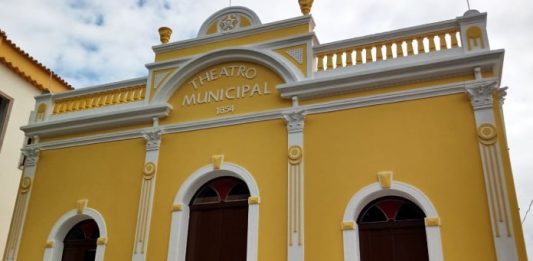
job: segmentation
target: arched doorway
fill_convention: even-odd
[[[91,219],[87,219],[80,222],[73,226],[66,235],[63,241],[63,250],[62,261],[93,261],[95,260],[97,244],[96,243],[99,236],[99,231],[98,226],[95,221]]]
[[[390,196],[377,199],[373,201],[364,208],[357,220],[359,231],[360,253],[362,261],[429,261],[424,220],[425,216],[424,212],[416,205],[410,201],[400,197],[394,197]]]
[[[247,238],[248,222],[248,198],[250,195],[249,189],[243,181],[239,179],[231,177],[221,177],[210,181],[202,186],[195,194],[190,203],[189,227],[188,232],[186,259],[188,261],[210,260],[211,261],[246,261]]]

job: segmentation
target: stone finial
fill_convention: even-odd
[[[313,0],[299,0],[299,3],[301,11],[303,15],[309,15],[313,2]]]
[[[162,44],[165,44],[169,42],[172,33],[172,29],[168,27],[161,27],[158,29],[160,36],[160,40]]]

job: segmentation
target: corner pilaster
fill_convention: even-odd
[[[148,243],[152,212],[153,204],[153,200],[155,189],[157,168],[159,152],[161,141],[161,136],[162,132],[158,127],[142,133],[146,143],[146,152],[142,178],[141,181],[141,189],[138,212],[134,245],[132,261],[145,261]]]
[[[304,261],[304,169],[303,154],[304,150],[303,137],[304,121],[305,113],[302,111],[295,110],[284,115],[287,124],[288,136],[288,261]],[[294,108],[298,106],[296,100]]]
[[[511,261],[518,260],[517,253],[516,242],[513,233],[513,226],[512,222],[510,204],[503,165],[501,148],[498,141],[502,134],[498,133],[497,123],[494,113],[494,100],[497,99],[501,102],[505,93],[505,88],[498,88],[496,81],[483,81],[481,80],[466,87],[466,91],[470,99],[474,112],[476,123],[480,154],[484,175],[487,196],[493,235],[496,251],[497,261]]]
[[[37,165],[39,158],[40,150],[37,148],[23,148],[22,152],[24,156],[24,165],[23,174],[20,182],[19,189],[11,223],[11,225],[7,242],[4,255],[4,261],[13,261],[17,260],[17,256],[20,245],[28,205],[31,194],[33,182]]]

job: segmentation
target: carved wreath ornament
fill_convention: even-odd
[[[288,153],[289,163],[293,165],[296,165],[300,163],[302,159],[303,155],[303,151],[301,147],[296,145],[289,147]]]
[[[149,162],[145,164],[144,169],[144,179],[149,180],[153,178],[155,174],[156,169],[156,165],[152,162]]]
[[[486,145],[490,145],[495,143],[497,138],[497,131],[494,125],[490,124],[482,124],[478,129],[478,135],[480,139],[480,142]]]
[[[224,32],[233,30],[239,27],[240,23],[240,22],[237,16],[233,14],[229,14],[220,19],[218,24],[220,32]]]
[[[20,191],[21,193],[25,193],[29,191],[30,188],[32,183],[32,179],[30,177],[24,176],[26,177],[23,177],[20,183]]]

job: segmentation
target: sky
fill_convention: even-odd
[[[0,0],[0,29],[5,31],[11,40],[77,88],[123,80],[147,75],[145,64],[152,62],[155,57],[151,47],[160,43],[157,29],[163,25],[173,28],[172,42],[195,37],[203,21],[215,12],[230,5],[230,0],[12,0]],[[533,23],[533,0],[470,0],[471,8],[488,13],[488,32],[491,49],[506,49],[502,85],[509,87],[504,107],[509,146],[521,217],[523,218],[533,197],[533,154],[530,150],[533,146],[533,90],[530,86],[533,82],[533,34],[531,30]],[[466,0],[431,1],[427,0],[381,0],[365,1],[343,0],[316,0],[311,12],[316,23],[315,31],[320,42],[323,43],[450,19],[460,16],[468,9]],[[264,24],[301,15],[297,0],[232,0],[232,5],[245,6],[255,11]],[[529,255],[533,258],[533,210],[523,224]]]

